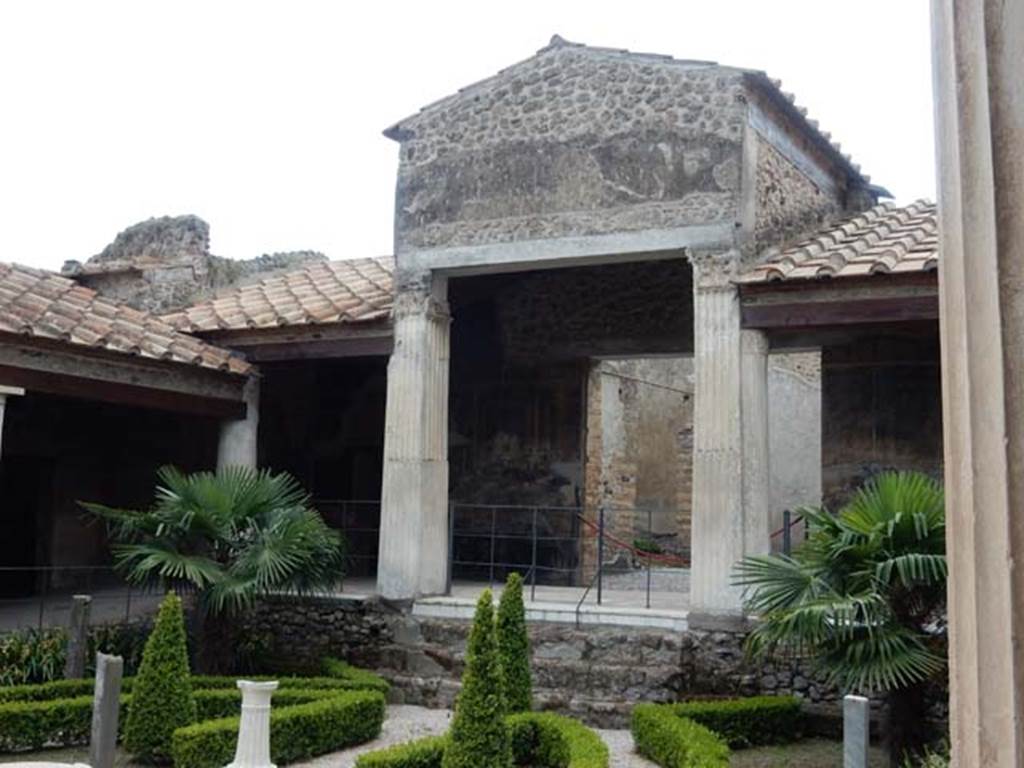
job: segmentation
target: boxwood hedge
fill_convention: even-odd
[[[244,676],[249,680],[279,680],[281,689],[292,688],[316,689],[323,688],[336,688],[350,690],[373,690],[386,694],[389,690],[388,682],[370,671],[357,668],[337,659],[327,659],[324,663],[324,675],[316,677],[286,676]],[[56,680],[40,684],[29,684],[0,687],[0,704],[18,701],[43,701],[93,695],[94,679]],[[217,689],[235,689],[237,677],[225,676],[191,676],[192,690]],[[135,677],[125,677],[122,682],[122,692],[131,693]]]
[[[43,748],[47,746],[70,746],[88,743],[91,726],[94,680],[60,680],[36,685],[23,685],[0,688],[0,753]],[[281,677],[279,690],[274,693],[272,715],[331,698],[340,698],[348,692],[362,692],[375,694],[382,720],[384,710],[383,695],[388,689],[388,683],[372,673],[338,662],[325,669],[324,677]],[[234,677],[193,676],[191,680],[200,723],[238,715],[241,697]],[[124,679],[122,687],[120,725],[125,724],[135,678]],[[318,708],[313,708],[315,720],[333,716],[336,723],[346,720],[329,706],[326,715]],[[292,717],[285,721],[293,724],[284,726],[289,733],[296,729]],[[360,699],[356,711],[363,712],[364,700]],[[376,717],[369,717],[365,722],[372,726]],[[275,679],[265,677],[249,679]]]
[[[305,703],[274,707],[271,712],[270,735],[272,760],[277,764],[286,764],[372,740],[380,734],[385,714],[385,702],[382,694],[374,691],[353,691],[335,690]],[[177,729],[173,734],[171,752],[175,768],[218,768],[231,763],[236,746],[240,717],[232,716],[203,722]],[[312,692],[294,691],[296,696]]]
[[[757,746],[790,743],[802,737],[804,729],[804,720],[799,699],[791,696],[760,696],[736,699],[689,701],[668,705],[674,714],[694,721],[713,731],[733,749],[742,749]]]
[[[726,743],[710,730],[694,721],[678,716],[667,706],[647,703],[636,706],[632,713],[631,730],[637,752],[663,768],[726,768],[729,764],[729,749]]]
[[[597,734],[578,721],[552,713],[520,713],[509,716],[507,720],[515,765],[528,765],[537,768],[608,768],[609,754],[606,746]],[[448,742],[447,735],[421,739],[359,756],[356,763],[357,768],[440,768]]]
[[[763,696],[740,699],[693,701],[670,704],[641,704],[634,708],[631,729],[638,752],[665,768],[687,768],[728,765],[728,747],[740,749],[763,745],[788,743],[801,737],[804,725],[800,700],[794,697],[782,696]]]

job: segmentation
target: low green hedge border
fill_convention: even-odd
[[[507,718],[515,763],[540,768],[608,768],[609,754],[606,746],[597,734],[578,721],[552,713],[531,713],[514,714]],[[440,768],[448,742],[446,735],[421,739],[359,756],[356,762],[356,768]]]
[[[631,730],[637,752],[663,768],[728,768],[730,750],[726,743],[712,731],[692,720],[677,716],[668,705],[638,704],[632,712]]]
[[[94,681],[82,679],[0,688],[0,752],[13,752],[53,746],[72,746],[88,743],[91,726]],[[348,692],[370,692],[380,696],[383,718],[383,695],[388,689],[387,682],[371,673],[334,660],[325,671],[329,676],[309,678],[295,677],[280,678],[280,688],[273,697],[275,710],[310,704]],[[239,712],[241,694],[233,677],[191,677],[200,722],[234,716]],[[125,724],[134,678],[125,678],[122,688],[120,724]],[[251,679],[273,679],[265,676]]]
[[[0,704],[0,752],[11,752],[29,749],[40,749],[46,746],[70,746],[88,743],[91,725],[93,697],[89,695],[70,698],[36,701],[19,701]],[[240,710],[241,694],[238,688],[210,689],[197,689],[194,694],[199,722],[235,716]],[[319,689],[312,687],[308,689],[296,688],[284,688],[274,693],[273,702],[275,709],[302,705],[356,691],[336,687]],[[126,693],[121,695],[119,725],[125,725],[132,694]]]
[[[799,698],[789,696],[759,696],[736,699],[690,701],[667,705],[676,716],[692,720],[714,731],[733,749],[742,749],[757,746],[790,743],[803,737],[805,723]]]
[[[371,740],[379,736],[385,716],[384,695],[377,691],[348,691],[330,693],[319,699],[289,706],[276,706],[271,710],[270,730],[271,758],[277,765],[285,764],[327,753]],[[236,747],[240,718],[233,716],[203,722],[177,729],[172,736],[171,754],[175,768],[220,768],[231,763]],[[296,695],[310,692],[294,691]]]
[[[728,765],[728,748],[742,749],[756,746],[787,743],[800,739],[805,728],[800,699],[788,696],[762,696],[739,699],[694,701],[671,704],[642,704],[634,708],[631,727],[637,751],[665,768],[689,768],[696,766]]]
[[[286,676],[282,677],[264,676],[191,676],[193,691],[205,689],[234,688],[237,679],[241,678],[255,681],[268,680],[278,680],[281,688],[338,688],[350,690],[372,690],[387,694],[390,686],[387,681],[372,672],[354,667],[340,660],[326,659],[323,666],[323,676],[315,677]],[[93,695],[94,679],[56,680],[46,683],[0,687],[0,703],[19,701],[43,701]],[[122,692],[131,693],[134,677],[125,677],[122,682]]]

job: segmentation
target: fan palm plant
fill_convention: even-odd
[[[823,509],[801,509],[810,527],[809,539],[790,555],[748,556],[736,566],[734,583],[745,589],[745,608],[761,619],[747,639],[747,649],[754,657],[787,654],[806,658],[830,683],[847,692],[884,693],[890,698],[888,736],[894,755],[919,746],[925,736],[926,690],[945,670],[945,588],[947,575],[944,496],[939,483],[920,473],[889,472],[872,479],[835,517]]]
[[[108,522],[116,566],[130,583],[194,594],[202,621],[202,640],[197,656],[205,671],[222,671],[231,647],[229,617],[252,606],[260,597],[279,592],[307,593],[336,586],[343,574],[344,552],[340,534],[328,526],[310,505],[308,495],[291,476],[239,467],[187,475],[172,467],[160,468],[154,505],[148,510],[124,510],[93,503],[82,503],[89,512]]]

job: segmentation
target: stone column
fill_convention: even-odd
[[[20,388],[0,385],[0,457],[2,457],[3,429],[4,418],[7,398],[10,396],[19,396],[24,395],[24,389]]]
[[[85,670],[88,651],[88,631],[90,620],[92,596],[88,595],[73,595],[71,611],[69,620],[67,646],[64,675],[65,679],[77,679],[85,677]]]
[[[234,760],[227,768],[276,768],[271,761],[270,746],[270,734],[271,696],[280,684],[276,681],[258,682],[239,680],[236,684],[242,693],[241,716]]]
[[[88,765],[92,768],[113,768],[115,759],[119,719],[120,694],[122,685],[123,665],[123,657],[97,653],[89,758]]]
[[[768,495],[767,342],[762,332],[741,330],[738,292],[732,281],[738,262],[738,253],[719,253],[694,257],[695,364],[696,383],[694,421],[693,495],[691,595],[691,623],[717,616],[741,616],[741,592],[731,585],[733,566],[743,555],[768,551]]]
[[[447,581],[448,537],[448,414],[450,317],[446,300],[446,281],[442,278],[426,278],[418,287],[398,291],[394,312],[394,348],[389,362],[385,433],[381,523],[377,584],[379,593],[387,599],[406,600],[422,595],[444,593]]]
[[[1024,215],[1024,59],[1024,3],[990,0],[933,0],[933,42],[941,241],[940,276],[940,316],[949,581],[951,732],[953,766],[1003,768],[1024,765],[1024,550]]]
[[[258,465],[259,392],[260,386],[259,379],[254,374],[246,383],[243,395],[247,407],[245,419],[225,421],[221,424],[218,443],[217,464],[218,471],[230,466],[241,466],[256,469]]]

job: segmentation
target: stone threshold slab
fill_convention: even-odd
[[[636,628],[650,628],[683,631],[688,629],[688,612],[683,610],[632,608],[590,605],[582,606],[579,615],[579,624],[586,626],[616,626]],[[477,601],[459,597],[430,597],[415,600],[412,610],[412,616],[424,618],[472,620]],[[526,603],[526,617],[528,621],[548,623],[577,624],[576,606],[572,604],[536,601]]]

